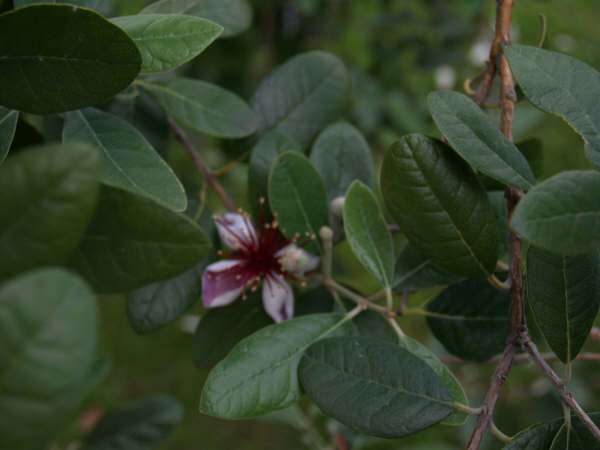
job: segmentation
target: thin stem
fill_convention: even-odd
[[[387,317],[391,314],[386,308],[368,301],[367,299],[357,294],[334,281],[335,280],[329,279],[331,280],[323,280],[323,284],[330,289],[337,291],[342,295],[348,299],[353,301],[365,309],[372,309],[383,314]]]
[[[453,405],[456,409],[460,410],[460,411],[470,415],[477,415],[481,413],[481,408],[473,408],[467,405],[458,402],[454,402]]]
[[[322,243],[324,251],[321,260],[323,277],[326,282],[332,279],[332,265],[333,243],[333,233],[330,227],[325,226],[320,229],[319,233]]]
[[[565,423],[567,426],[567,431],[566,448],[570,448],[571,421],[571,414],[570,409],[567,405],[563,403],[562,408],[563,406],[563,414]],[[571,379],[572,371],[571,362],[567,362],[564,367],[564,383],[566,387]]]
[[[385,288],[385,295],[387,307],[388,311],[392,311],[393,307],[393,300],[391,286],[390,288],[389,286]]]
[[[229,211],[233,212],[237,211],[234,204],[217,179],[212,171],[202,160],[199,153],[180,126],[169,116],[168,121],[171,130],[176,139],[181,143],[188,154],[191,158],[195,165],[201,173],[206,181],[220,199],[223,204]]]
[[[388,321],[397,335],[400,341],[405,341],[406,337],[405,333],[403,331],[399,325],[394,318],[389,318]]]
[[[449,355],[442,355],[437,357],[443,362],[447,364],[470,364],[473,362]],[[596,353],[581,353],[574,359],[578,361],[600,362],[600,354]],[[521,353],[514,356],[513,360],[513,364],[531,363],[532,361],[528,353]],[[555,354],[549,353],[545,353],[540,356],[546,361],[558,361],[559,359]],[[500,361],[500,357],[495,357],[477,364],[488,365],[496,364]]]
[[[600,441],[600,430],[576,401],[568,390],[563,380],[557,375],[543,358],[536,346],[527,333],[525,332],[522,337],[522,346],[529,354],[535,363],[546,376],[554,386],[558,393],[563,403],[569,407],[579,418],[581,421],[592,434],[596,440]]]
[[[488,282],[494,287],[499,290],[503,291],[507,291],[510,290],[511,284],[511,279],[509,278],[505,281],[503,282],[498,279],[495,275],[496,274],[491,274],[488,278]]]
[[[500,440],[505,443],[510,443],[512,440],[512,438],[504,433],[500,430],[497,427],[493,421],[491,421],[489,426],[490,430],[491,433]]]

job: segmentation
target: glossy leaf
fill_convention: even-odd
[[[474,278],[488,277],[494,270],[498,255],[498,237],[496,216],[485,191],[471,168],[448,147],[440,142],[421,135],[406,135],[386,152],[382,168],[381,183],[383,196],[390,212],[410,241],[425,255],[442,267],[459,275]]]
[[[96,348],[98,329],[98,310],[93,293],[80,278],[64,270],[54,268],[29,272],[4,284],[0,290],[0,378],[2,382],[0,389],[0,449],[23,450],[46,448],[59,430],[71,417],[86,391],[87,379],[96,359]]]
[[[359,260],[379,281],[384,287],[390,287],[394,273],[394,261],[393,242],[382,212],[374,195],[368,187],[359,181],[355,181],[348,190],[344,205],[344,227],[347,238],[354,253]]]
[[[435,264],[431,259],[426,257],[413,245],[409,243],[403,249],[397,259],[395,265],[394,276],[392,284],[395,292],[414,292],[438,286],[454,284],[462,280],[463,278],[444,269]]]
[[[58,5],[40,4],[10,11],[0,16],[0,84],[11,88],[0,90],[0,104],[13,109],[38,114],[47,114],[71,110],[104,102],[127,87],[138,74],[141,66],[141,58],[136,46],[126,33],[94,11],[69,5]]]
[[[337,197],[344,196],[347,190],[354,180],[360,180],[370,188],[374,187],[375,174],[372,155],[369,147],[361,132],[346,122],[339,122],[329,126],[319,134],[311,150],[310,159],[323,179],[329,202]]]
[[[11,110],[0,106],[0,165],[7,155],[15,135],[18,118],[18,111]]]
[[[552,252],[567,255],[573,255],[589,253],[600,246],[600,197],[595,193],[600,192],[600,173],[593,171],[567,171],[558,174],[546,180],[535,187],[519,202],[510,222],[511,228],[522,237],[534,245]]]
[[[197,17],[183,15],[161,14],[141,14],[136,15],[111,18],[111,22],[120,27],[134,40],[142,57],[141,73],[164,72],[175,68],[189,61],[200,54],[207,47],[222,33],[223,27],[213,22]]]
[[[262,302],[262,297],[260,293],[250,294],[245,301],[237,301],[228,306],[211,309],[201,318],[192,340],[192,356],[196,367],[206,370],[211,370],[216,365],[243,339],[257,331],[273,323],[272,319],[265,313]]]
[[[590,254],[570,257],[555,254],[530,246],[527,255],[527,299],[536,319],[538,325],[550,347],[561,360],[566,363],[572,361],[580,351],[592,327],[600,305],[600,257],[597,252]]]
[[[560,435],[564,422],[564,418],[558,419],[535,425],[518,433],[508,445],[503,449],[508,450],[565,450],[565,448],[553,444],[558,444],[557,440],[561,439]],[[588,445],[580,448],[585,449],[593,449],[597,448],[597,442],[577,417],[572,417],[572,427],[571,432],[577,441]],[[596,413],[591,413],[590,417],[595,424],[600,424],[600,414]],[[578,450],[578,447],[573,447],[568,450]]]
[[[130,290],[177,275],[195,265],[207,257],[211,245],[204,231],[184,215],[178,214],[147,199],[116,188],[103,187],[95,216],[87,230],[79,247],[70,260],[70,265],[85,276],[99,293],[120,292]]]
[[[152,332],[177,319],[197,301],[201,298],[201,278],[205,268],[212,261],[213,257],[207,257],[202,261],[186,271],[165,281],[153,283],[135,290],[128,293],[126,298],[129,321],[136,333],[141,334]]]
[[[597,107],[597,99],[600,95],[600,73],[593,68],[581,61],[566,55],[534,47],[519,45],[511,45],[504,50],[516,80],[529,100],[539,108],[560,117],[569,123],[582,137],[586,145],[586,152],[588,157],[596,166],[600,168],[600,112]]]
[[[160,0],[151,4],[142,10],[141,14],[159,13],[166,14],[183,14],[196,16],[208,19],[224,27],[224,31],[220,38],[231,37],[241,33],[246,30],[250,26],[252,19],[252,9],[247,0]]]
[[[319,174],[305,156],[295,152],[286,152],[279,156],[273,164],[270,174],[268,188],[271,210],[279,215],[277,217],[282,234],[291,239],[297,232],[301,237],[312,240],[305,248],[311,253],[321,253],[321,246],[318,237],[320,228],[328,224],[328,209],[325,190]]]
[[[439,91],[429,94],[428,99],[429,109],[439,129],[448,140],[455,151],[475,169],[507,185],[524,190],[530,189],[535,183],[535,179],[527,161],[515,145],[506,138],[499,129],[480,108],[468,97],[462,93],[451,91]]]
[[[268,180],[270,171],[272,164],[277,158],[281,154],[288,151],[295,151],[300,152],[301,148],[299,144],[288,136],[278,131],[273,131],[262,135],[252,149],[249,161],[248,184],[248,194],[255,213],[256,218],[260,215],[260,197],[268,199]],[[263,212],[268,220],[270,216],[270,210]],[[262,208],[269,209],[268,204],[264,204]]]
[[[308,348],[301,361],[298,371],[302,384],[311,398],[326,414],[363,433],[389,438],[405,436],[426,428],[442,420],[454,411],[453,401],[442,381],[428,365],[412,353],[393,344],[366,337],[337,337],[320,341]]]
[[[135,193],[149,197],[162,204],[176,211],[182,211],[186,208],[187,200],[183,186],[166,162],[155,151],[139,131],[122,119],[94,108],[88,108],[67,113],[62,137],[66,141],[81,141],[97,148],[100,155],[100,178],[104,183],[131,191]]]
[[[224,359],[211,371],[203,389],[200,404],[200,411],[215,417],[234,419],[254,417],[272,411],[284,408],[299,400],[302,394],[301,388],[298,382],[297,367],[304,351],[314,342],[340,330],[342,314],[316,314],[286,321],[266,327],[239,342]]]
[[[350,83],[348,74],[344,65],[336,56],[320,51],[312,51],[295,56],[276,69],[262,81],[250,103],[261,119],[259,129],[261,133],[273,129],[280,130],[300,143],[303,148],[307,148],[315,135],[329,123],[337,119],[345,107],[348,99]]]
[[[509,331],[508,313],[509,309],[509,293],[505,291],[499,291],[486,282],[473,280],[467,280],[447,289],[435,299],[426,305],[427,321],[436,338],[440,341],[449,352],[463,359],[477,362],[486,360],[503,351]]]
[[[104,415],[86,439],[86,450],[151,450],[166,440],[176,426],[181,422],[183,415],[183,408],[179,403],[170,397],[163,395],[147,397],[129,406],[111,411]]]
[[[215,85],[194,79],[179,77],[169,77],[147,81],[137,81],[139,85],[150,93],[166,111],[170,115],[184,125],[210,135],[226,138],[239,138],[253,134],[257,128],[257,119],[255,114],[241,98],[229,91]]]
[[[50,145],[27,149],[16,154],[0,166],[0,250],[0,279],[40,266],[64,263],[79,242],[93,214],[96,203],[98,187],[97,175],[98,167],[98,156],[95,150],[82,143]]]

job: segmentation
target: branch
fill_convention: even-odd
[[[202,160],[197,150],[188,138],[184,131],[177,124],[170,116],[168,122],[171,130],[176,139],[181,143],[206,181],[217,195],[225,207],[231,212],[235,212],[236,209],[234,204],[221,185],[211,170]]]
[[[568,390],[564,382],[552,369],[543,358],[539,351],[527,332],[522,335],[522,346],[529,354],[533,360],[555,387],[563,403],[569,407],[579,418],[581,421],[592,434],[596,440],[600,441],[600,430],[576,401]]]
[[[471,364],[473,362],[449,355],[437,356],[444,364]],[[574,359],[578,361],[600,362],[600,353],[581,353]],[[513,364],[519,364],[533,362],[528,353],[521,353],[514,356],[513,360]],[[549,353],[544,353],[539,356],[546,361],[558,361],[559,359],[555,354]],[[477,364],[490,365],[498,364],[501,357],[495,357]]]

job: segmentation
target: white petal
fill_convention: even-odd
[[[246,280],[235,267],[244,261],[234,260],[222,260],[209,265],[205,270],[202,277],[202,300],[205,307],[211,307],[224,306],[234,301],[240,295],[243,290]]]
[[[256,232],[249,218],[241,214],[233,213],[226,213],[216,219],[215,223],[222,242],[229,248],[233,250],[237,250],[245,246],[254,246],[257,242],[257,237]]]
[[[263,286],[263,303],[265,311],[278,323],[293,317],[294,307],[294,299],[293,292],[288,283],[283,280],[270,277],[265,279]]]
[[[305,272],[313,270],[317,268],[320,262],[320,258],[307,252],[294,244],[290,244],[277,252],[275,256],[278,258],[281,265],[288,273],[295,275],[303,276]]]

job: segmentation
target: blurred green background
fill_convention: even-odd
[[[312,49],[324,49],[341,57],[353,74],[353,99],[345,117],[366,135],[377,163],[388,145],[403,134],[415,132],[437,135],[424,103],[428,91],[443,88],[462,90],[466,79],[475,78],[482,71],[493,32],[495,0],[253,0],[254,16],[252,28],[237,37],[216,41],[209,49],[179,71],[184,74],[217,83],[249,99],[261,79],[273,68],[295,54]],[[175,396],[185,407],[184,421],[161,450],[283,450],[307,449],[302,433],[286,423],[287,415],[263,420],[228,422],[199,415],[198,402],[205,373],[194,368],[190,352],[190,335],[181,331],[178,322],[148,336],[136,336],[128,322],[122,297],[101,298],[103,317],[102,352],[113,362],[110,373],[84,405],[108,410],[156,392]],[[600,69],[600,27],[596,26],[600,13],[599,0],[518,0],[514,10],[513,41],[537,46],[542,32],[540,14],[545,15],[547,26],[546,48],[568,53]],[[562,415],[561,406],[548,385],[529,364],[515,367],[500,398],[495,419],[500,428],[511,435],[535,422]],[[537,171],[543,178],[564,169],[587,167],[581,140],[561,120],[544,115],[523,101],[516,107],[515,140],[538,136],[543,142],[543,153],[538,156]],[[362,440],[362,449],[463,449],[473,426],[472,421],[460,428],[437,426],[401,441]],[[190,193],[199,191],[202,181],[177,144],[168,139],[166,128],[158,124],[153,130],[153,143],[178,170]],[[215,170],[245,155],[252,143],[248,141],[225,142],[193,134],[193,138],[210,166]],[[594,363],[575,362],[572,390],[585,408],[600,410],[600,375]],[[470,396],[472,405],[480,404],[494,367],[472,365],[452,366]],[[223,177],[224,185],[239,205],[246,206],[246,165],[241,162]],[[402,328],[441,354],[446,352],[428,333],[423,320],[414,316],[401,319]],[[354,279],[354,286],[368,290],[369,280],[356,275],[357,265],[343,248],[338,250],[340,279]],[[150,1],[143,0],[105,2],[112,15],[135,14]],[[317,420],[323,433],[339,426],[321,417]],[[78,433],[76,424],[60,440],[66,442]],[[487,449],[502,448],[498,441],[487,439]],[[434,293],[424,293],[410,302],[419,303]],[[209,192],[208,205],[218,210],[218,204]],[[301,405],[312,414],[319,415],[309,403]],[[600,351],[600,345],[588,344],[589,351]],[[149,118],[161,116],[150,108]],[[497,118],[498,110],[491,109],[489,114]],[[199,305],[190,313],[201,314]],[[362,439],[355,437],[356,446]]]

